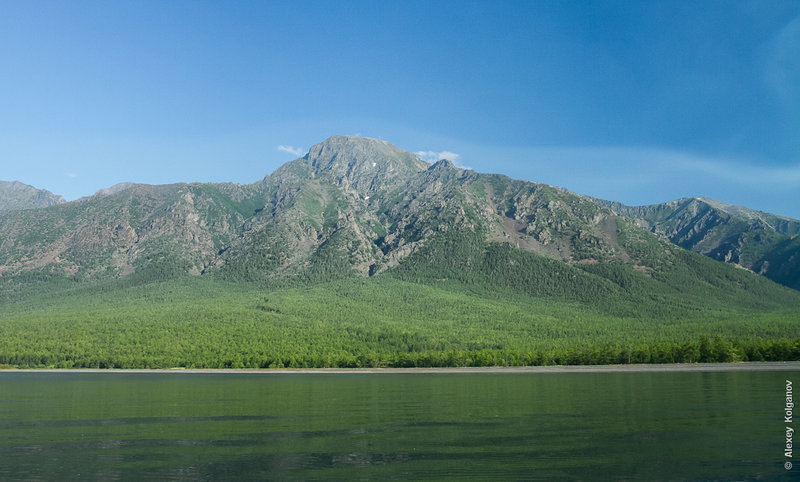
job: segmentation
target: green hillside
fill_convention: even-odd
[[[800,359],[800,295],[744,271],[733,277],[695,278],[679,269],[662,279],[652,279],[622,265],[572,267],[498,243],[472,259],[472,269],[429,265],[431,251],[392,271],[370,278],[353,278],[295,287],[274,287],[202,277],[186,277],[169,281],[135,284],[126,280],[60,288],[5,304],[0,320],[0,364],[7,366],[52,367],[139,368],[453,366],[684,362]],[[727,297],[709,300],[709,294],[718,293],[720,281],[739,288],[729,290]],[[715,262],[687,253],[692,262],[702,264]],[[429,269],[416,269],[417,262],[425,264]]]

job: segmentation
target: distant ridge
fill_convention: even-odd
[[[753,210],[702,197],[689,197],[666,203],[633,207],[614,202],[594,199],[598,203],[610,208],[619,214],[634,220],[642,226],[680,246],[720,261],[739,265],[795,289],[800,288],[800,220]]]
[[[66,202],[63,197],[42,189],[38,189],[32,186],[16,181],[11,182],[5,181],[0,181],[0,211],[38,208],[52,206]]]
[[[101,189],[96,192],[93,196],[105,196],[112,195],[117,193],[128,189],[136,185],[134,183],[126,182],[122,182],[124,183],[119,183],[108,188]]]

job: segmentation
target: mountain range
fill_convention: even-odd
[[[800,221],[701,198],[687,198],[662,204],[636,207],[579,195],[546,185],[461,169],[446,160],[431,165],[383,140],[336,136],[312,147],[306,156],[286,164],[262,180],[249,185],[223,184],[180,184],[156,186],[124,183],[97,192],[94,196],[67,203],[60,196],[16,182],[0,182],[0,276],[23,274],[67,275],[84,279],[124,276],[147,271],[196,274],[216,272],[230,276],[257,279],[320,276],[323,272],[371,276],[394,266],[426,245],[436,234],[447,230],[479,232],[480,237],[573,264],[624,262],[645,273],[656,268],[640,257],[633,239],[643,234],[635,228],[642,227],[658,236],[643,238],[667,254],[670,248],[662,239],[720,261],[743,267],[793,288],[800,290]]]
[[[310,148],[309,152],[252,184],[186,183],[166,185],[120,184],[72,202],[18,183],[0,184],[0,366],[121,367],[411,366],[757,360],[800,359],[800,296],[797,273],[800,222],[696,197],[659,205],[634,207],[584,196],[544,184],[463,169],[444,159],[432,164],[382,140],[336,135]]]

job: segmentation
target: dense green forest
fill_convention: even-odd
[[[500,244],[469,250],[470,237],[448,237],[432,244],[413,258],[416,270],[407,265],[371,278],[348,278],[316,283],[289,280],[281,285],[235,282],[206,276],[184,277],[161,281],[132,277],[95,283],[43,281],[27,294],[7,295],[0,316],[0,367],[164,368],[415,367],[694,362],[800,359],[800,310],[795,309],[797,293],[745,272],[731,282],[746,288],[726,300],[711,283],[686,270],[663,274],[667,281],[649,277],[625,265],[571,266]],[[436,266],[438,250],[461,249],[468,263]],[[689,262],[718,264],[730,276],[728,267],[687,252]]]

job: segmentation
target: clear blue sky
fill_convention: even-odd
[[[796,1],[464,1],[216,1],[59,1],[3,0],[0,18],[0,180],[18,180],[74,199],[125,180],[156,184],[183,181],[254,182],[332,134],[349,134],[381,138],[432,160],[444,151],[463,166],[566,187],[573,191],[632,204],[658,203],[686,196],[704,196],[800,219],[800,3]]]

